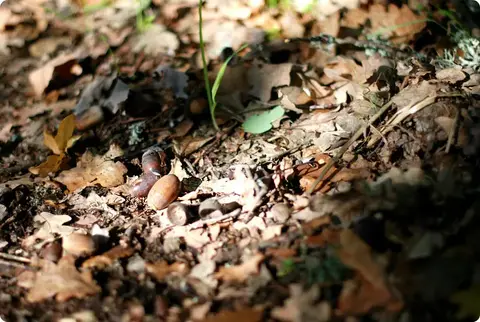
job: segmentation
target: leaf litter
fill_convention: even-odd
[[[473,305],[478,294],[476,250],[478,182],[475,159],[478,149],[478,74],[473,64],[476,45],[467,37],[445,50],[441,32],[432,27],[432,18],[448,24],[448,15],[392,3],[361,4],[357,1],[291,3],[254,1],[206,2],[203,8],[209,79],[213,81],[223,73],[216,97],[218,133],[212,128],[199,60],[197,2],[149,1],[138,3],[118,0],[109,2],[23,1],[1,6],[0,21],[2,92],[4,97],[1,142],[0,230],[2,275],[18,280],[16,290],[9,283],[0,283],[1,316],[38,319],[41,311],[58,320],[84,316],[91,320],[185,320],[213,321],[240,320],[316,321],[368,319],[379,321],[479,317]],[[155,171],[177,175],[182,183],[175,206],[184,211],[185,221],[178,227],[169,219],[169,209],[152,210],[144,199],[131,196],[131,186],[158,166],[169,168]],[[167,163],[143,159],[142,154],[152,147],[166,154]],[[67,253],[91,247],[92,251],[74,260]],[[55,136],[45,125],[59,124]],[[244,44],[249,45],[232,58],[228,57]],[[448,58],[452,49],[460,57]],[[54,302],[68,302],[68,307]]]

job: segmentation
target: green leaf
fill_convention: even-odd
[[[268,111],[262,112],[263,113],[253,115],[247,118],[243,124],[243,127],[246,132],[254,134],[260,134],[269,131],[272,127],[272,123],[280,118],[284,115],[285,111],[282,106],[277,106],[272,109]]]

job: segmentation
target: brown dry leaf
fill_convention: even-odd
[[[397,312],[401,310],[403,306],[403,302],[397,298],[385,287],[376,287],[370,283],[359,273],[354,279],[344,282],[343,288],[340,294],[338,301],[337,313],[341,315],[358,315],[367,313],[372,309],[376,307],[384,307],[389,311]]]
[[[364,276],[368,282],[377,287],[384,286],[385,282],[384,268],[374,260],[371,249],[368,245],[352,231],[348,229],[344,229],[340,233],[339,239],[340,247],[337,252],[338,256],[344,264],[354,269]]]
[[[320,296],[319,286],[317,285],[312,286],[308,291],[304,291],[302,286],[298,284],[289,284],[290,292],[290,297],[285,302],[283,307],[277,307],[273,309],[271,313],[273,318],[283,321],[299,322],[306,321],[319,322],[330,321],[332,310],[330,304],[325,301],[318,303],[316,303]]]
[[[436,72],[436,78],[439,80],[453,84],[454,84],[463,80],[466,78],[466,74],[461,70],[456,68],[447,68]]]
[[[134,253],[134,249],[130,247],[126,247],[119,245],[100,255],[95,256],[87,260],[82,264],[82,268],[91,268],[102,269],[106,267],[110,266],[118,259],[130,257]]]
[[[268,248],[266,251],[266,256],[271,256],[275,258],[279,258],[284,259],[290,258],[295,256],[297,252],[295,249],[291,248]]]
[[[381,4],[374,4],[369,7],[367,12],[364,8],[358,8],[347,11],[342,21],[342,26],[352,28],[358,28],[369,20],[371,25],[371,32],[383,34],[384,36],[391,37],[393,42],[400,43],[406,42],[413,39],[416,34],[426,27],[425,15],[416,15],[409,7],[405,5],[400,8],[393,4],[389,4],[387,8]]]
[[[170,265],[164,260],[153,263],[146,263],[145,268],[146,272],[153,276],[157,281],[161,281],[168,275],[172,273],[177,273],[183,276],[185,276],[189,271],[187,264],[178,262],[176,262]]]
[[[101,289],[92,278],[89,272],[79,272],[76,268],[72,257],[66,256],[59,260],[58,264],[46,260],[43,265],[42,270],[36,273],[30,289],[26,297],[27,301],[31,303],[39,302],[55,296],[58,302],[63,302],[71,298],[83,298],[87,296],[99,293]]]
[[[177,153],[181,156],[187,156],[196,151],[215,138],[215,136],[207,137],[208,138],[198,137],[187,136],[183,138],[178,140],[174,140],[174,147]]]
[[[245,322],[243,321],[253,322],[262,321],[263,314],[263,310],[259,309],[249,308],[240,309],[235,311],[229,311],[225,310],[218,313],[214,315],[210,315],[201,322]]]
[[[88,152],[84,153],[75,168],[61,172],[55,179],[57,181],[67,186],[68,190],[72,191],[97,184],[99,184],[104,187],[113,187],[118,186],[124,183],[124,176],[127,172],[127,169],[120,161],[114,162],[113,159],[123,154],[119,147],[112,145],[107,153],[102,156],[95,156]]]
[[[183,137],[190,131],[194,124],[194,122],[193,121],[189,119],[186,119],[183,121],[175,127],[175,132],[169,137],[174,138],[179,138]]]
[[[66,74],[67,77],[72,74],[70,68],[73,67],[76,62],[77,58],[77,54],[62,54],[43,65],[29,74],[29,81],[34,91],[37,96],[41,96],[51,81],[55,71],[62,69],[63,73],[61,74]],[[64,69],[68,69],[65,73]]]
[[[290,74],[293,65],[291,63],[277,64],[266,64],[257,62],[249,69],[247,74],[248,82],[251,87],[249,93],[263,102],[267,102],[270,100],[272,89],[281,86],[289,86],[291,81]]]
[[[223,280],[227,282],[239,282],[241,283],[247,280],[250,275],[258,274],[259,270],[259,265],[264,259],[264,254],[256,254],[248,260],[240,265],[229,267],[221,267],[218,273],[215,274],[216,278]]]

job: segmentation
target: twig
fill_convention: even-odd
[[[454,138],[458,123],[459,119],[459,114],[460,114],[457,109],[456,112],[453,122],[453,123],[450,130],[448,134],[448,139],[445,151],[447,153],[449,153]]]
[[[6,259],[7,260],[19,262],[23,263],[30,264],[31,260],[27,258],[19,256],[13,255],[6,253],[0,253],[0,258]]]
[[[369,127],[384,113],[390,108],[393,103],[393,98],[381,108],[376,114],[371,117],[369,121],[357,130],[353,135],[341,148],[336,154],[333,158],[331,158],[323,168],[319,176],[307,192],[307,194],[311,195],[317,186],[323,179],[327,172],[332,168],[335,163],[339,161],[342,156],[348,149],[362,134],[365,130]]]
[[[190,229],[197,229],[202,227],[205,225],[210,225],[227,220],[228,219],[232,219],[238,216],[242,213],[240,208],[238,208],[231,212],[221,216],[217,217],[199,220],[187,226]]]

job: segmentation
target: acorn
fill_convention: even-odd
[[[182,226],[187,224],[191,216],[191,213],[187,205],[183,204],[179,202],[173,202],[168,206],[167,213],[167,217],[172,224],[178,226]]]
[[[145,174],[149,174],[151,173],[155,175],[160,176],[165,175],[167,172],[166,155],[164,151],[157,147],[154,147],[147,150],[142,156],[142,168]]]
[[[160,210],[165,208],[171,203],[176,200],[180,192],[181,187],[181,183],[177,176],[173,174],[170,174],[160,178],[153,186],[148,194],[147,199],[147,203],[152,209],[156,210]]]
[[[72,255],[77,257],[84,256],[88,256],[94,253],[96,249],[95,242],[90,234],[73,233],[63,237],[62,240],[62,246],[65,251]]]
[[[133,183],[133,185],[130,191],[130,194],[134,197],[146,197],[153,186],[159,179],[159,177],[154,174],[150,172],[146,173]]]

